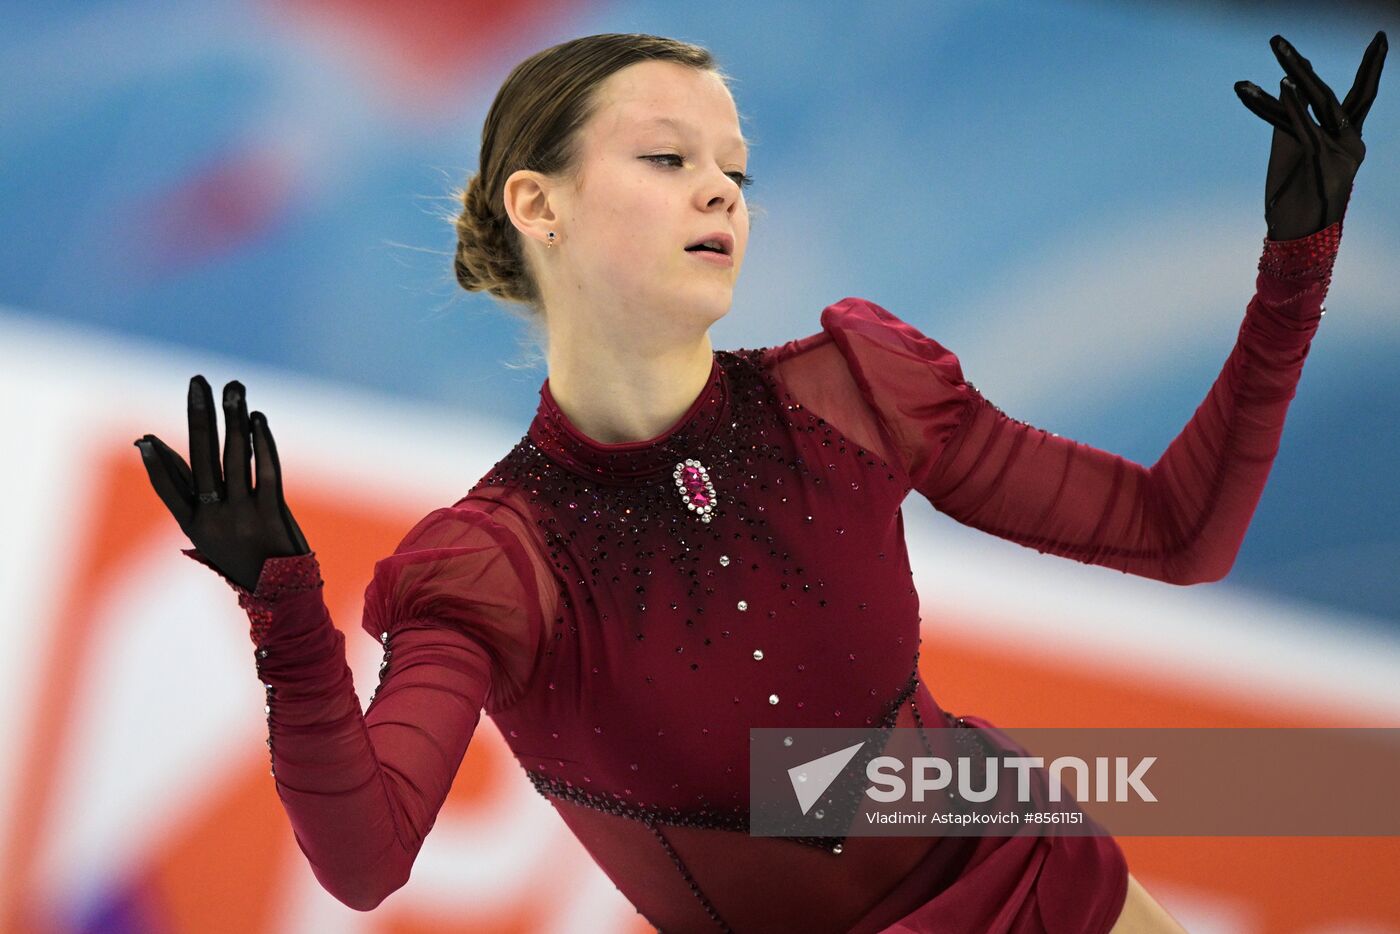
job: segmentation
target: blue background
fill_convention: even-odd
[[[1267,39],[1282,32],[1342,99],[1377,28],[1396,34],[1390,12],[1261,12],[1211,5],[1020,3],[428,3],[426,20],[355,2],[7,5],[0,53],[0,201],[8,241],[0,256],[0,314],[67,321],[164,344],[211,350],[325,379],[497,416],[526,430],[545,367],[521,368],[523,327],[486,296],[462,293],[451,274],[453,189],[475,170],[481,123],[499,84],[517,61],[548,45],[591,32],[655,32],[707,45],[730,75],[752,148],[754,230],[732,312],[712,331],[716,348],[767,346],[818,331],[821,308],[850,294],[872,299],[959,353],[966,375],[1012,416],[1150,465],[1193,412],[1225,359],[1249,297],[1264,232],[1263,189],[1272,129],[1242,106],[1231,85],[1244,78],[1275,94],[1282,74]],[[1228,585],[1358,612],[1400,629],[1400,503],[1394,495],[1400,334],[1395,305],[1400,94],[1388,74],[1363,130],[1369,154],[1358,175],[1331,294],[1265,494]],[[250,404],[276,412],[250,385]]]

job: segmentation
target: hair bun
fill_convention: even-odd
[[[468,291],[486,291],[506,300],[529,303],[529,296],[521,293],[519,273],[520,264],[506,229],[510,222],[493,209],[480,172],[472,177],[461,197],[463,206],[456,220],[457,245],[454,260],[454,270],[458,283]]]

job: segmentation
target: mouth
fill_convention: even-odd
[[[689,252],[707,252],[732,256],[734,252],[734,240],[731,235],[722,231],[716,231],[704,235],[698,238],[684,248]]]

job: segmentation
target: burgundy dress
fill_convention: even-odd
[[[749,728],[923,726],[937,745],[975,736],[1012,755],[1023,751],[985,719],[946,715],[919,676],[920,608],[905,547],[901,504],[912,489],[959,522],[1051,554],[1181,585],[1222,579],[1231,567],[1266,481],[1329,283],[1342,224],[1304,239],[1267,242],[1237,342],[1201,406],[1151,468],[1009,418],[965,379],[954,354],[871,301],[847,297],[822,311],[820,332],[776,347],[716,352],[709,384],[672,428],[649,441],[600,445],[580,433],[555,405],[546,379],[529,432],[458,503],[429,512],[376,567],[366,591],[362,627],[384,645],[378,688],[362,713],[339,632],[327,614],[315,555],[267,560],[254,593],[232,585],[251,620],[257,670],[266,686],[272,774],[298,843],[323,886],[346,905],[368,911],[405,882],[485,709],[531,780],[644,918],[663,931],[1107,932],[1125,902],[1127,865],[1112,837],[835,837],[808,842],[747,834]]]

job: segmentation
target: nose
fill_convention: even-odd
[[[740,191],[734,180],[718,166],[714,166],[712,171],[706,174],[706,184],[703,190],[707,192],[709,196],[707,204],[712,205],[718,201],[730,206],[738,203]]]

